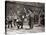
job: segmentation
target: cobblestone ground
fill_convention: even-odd
[[[9,30],[7,27],[7,35],[15,35],[17,33],[21,34],[19,33],[23,34],[21,33],[34,33],[45,32],[45,27],[41,26],[38,26],[37,24],[35,25],[34,25],[33,29],[29,29],[29,26],[28,25],[24,25],[23,28],[24,29],[17,29],[17,27],[15,25],[13,28],[9,28]]]

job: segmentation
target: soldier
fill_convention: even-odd
[[[41,18],[41,23],[44,27],[45,26],[44,17],[44,15],[41,15],[42,20]]]
[[[31,17],[29,15],[29,26],[31,29]]]
[[[8,29],[10,24],[12,29],[12,20],[9,20],[8,23]]]
[[[14,23],[14,27],[15,25],[15,23],[17,19],[13,19],[15,20],[13,21]]]
[[[21,26],[21,30],[23,27],[23,21],[22,17],[20,18],[18,18],[16,22],[17,24],[18,30]]]
[[[19,29],[22,23],[18,18],[16,22],[17,24],[17,28]]]
[[[25,15],[22,15],[21,19],[22,23],[21,21],[22,25],[21,23],[21,28],[23,28],[24,16]]]
[[[31,30],[33,27],[33,19],[29,14],[29,26]]]
[[[12,20],[10,19],[9,18],[8,16],[7,20],[7,24],[9,29],[10,24],[12,29]]]

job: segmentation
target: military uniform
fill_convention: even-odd
[[[17,28],[19,29],[21,25],[21,28],[23,28],[23,22],[21,20],[17,19],[16,24],[17,22]]]
[[[29,23],[28,23],[30,28],[32,29],[33,27],[33,19],[29,14]]]

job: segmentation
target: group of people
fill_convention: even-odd
[[[8,24],[8,29],[11,25],[11,29],[13,26],[12,25],[12,21],[14,26],[16,25],[19,30],[19,28],[23,29],[23,27],[24,17],[22,18],[19,19],[19,18],[11,20],[6,19],[5,22],[6,20],[5,24],[6,24],[5,28]],[[29,20],[28,24],[31,29],[33,28],[33,23],[30,22],[32,22],[31,18],[32,19],[29,15]]]

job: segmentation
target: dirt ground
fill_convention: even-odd
[[[27,33],[36,33],[45,32],[45,27],[41,26],[38,26],[36,23],[33,27],[33,29],[29,29],[29,25],[25,25],[24,24],[23,29],[17,29],[17,27],[15,26],[12,28],[7,28],[6,31],[7,29],[6,34],[9,35],[13,35],[14,34],[15,35],[16,33],[20,34]]]

